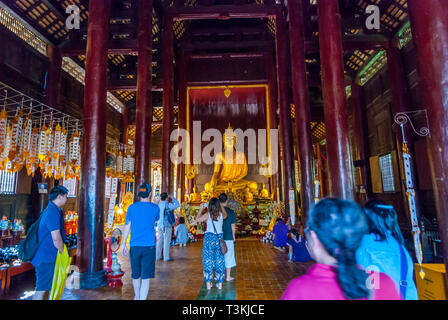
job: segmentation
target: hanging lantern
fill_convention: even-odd
[[[61,127],[58,123],[55,129],[54,140],[52,150],[52,156],[53,168],[56,172],[59,168],[59,158],[60,154],[61,136]]]
[[[3,153],[6,143],[7,129],[7,113],[4,107],[0,114],[0,153]]]
[[[34,172],[37,166],[37,164],[39,160],[38,156],[39,142],[39,134],[38,129],[35,125],[32,130],[29,152],[25,160],[25,164],[27,171],[28,176],[33,175],[34,177]]]
[[[116,173],[118,178],[122,178],[123,168],[123,157],[121,151],[120,151],[116,159]]]
[[[24,163],[30,152],[32,133],[32,115],[30,111],[23,127],[21,139],[19,149],[19,155]]]
[[[52,155],[52,149],[54,140],[54,136],[53,121],[50,121],[49,127],[48,130],[48,137],[46,147],[46,153],[45,151],[46,159],[46,164],[47,164],[51,163]]]
[[[20,142],[23,126],[23,112],[21,109],[12,120],[11,133],[11,148],[8,155],[9,159],[11,160],[15,159],[17,150],[18,149],[18,145]]]
[[[45,126],[45,122],[40,129],[39,137],[38,150],[38,157],[40,161],[39,167],[40,166],[43,170],[45,165],[46,151],[48,140],[48,129],[46,125]]]
[[[72,137],[70,138],[69,147],[69,162],[74,166],[79,159],[79,154],[80,150],[79,149],[79,143],[80,139],[79,136],[79,132],[76,130]]]
[[[1,153],[0,162],[0,170],[5,170],[9,162],[10,162],[8,157],[11,147],[11,128],[8,124],[7,129],[7,131],[5,144],[3,152]]]

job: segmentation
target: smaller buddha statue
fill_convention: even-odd
[[[245,194],[244,192],[243,197],[244,203],[249,204],[255,203],[254,202],[254,198],[252,193],[250,192],[250,188],[248,187],[245,188]]]
[[[193,193],[191,193],[189,199],[189,203],[201,203],[202,198],[200,193],[198,193],[198,189],[197,186],[194,186],[193,189]]]
[[[211,193],[210,186],[206,185],[205,188],[205,190],[200,193],[201,198],[201,202],[206,203],[204,202],[208,202],[211,197]]]
[[[271,198],[269,194],[269,192],[266,188],[266,186],[264,183],[262,186],[262,190],[260,192],[260,198],[265,199],[269,199]]]
[[[257,196],[258,196],[258,184],[255,182],[251,182],[249,185],[249,190],[251,194],[252,192],[252,195]]]

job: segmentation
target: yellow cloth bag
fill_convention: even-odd
[[[52,286],[50,293],[49,300],[60,300],[65,286],[68,270],[71,264],[72,257],[69,257],[67,248],[64,244],[64,250],[62,254],[58,251],[57,254],[54,272]]]

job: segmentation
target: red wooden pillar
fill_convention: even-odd
[[[305,54],[305,47],[304,26],[302,1],[288,1],[289,19],[290,29],[295,31],[290,33],[290,43],[292,76],[292,84],[295,108],[296,140],[296,146],[299,160],[300,180],[301,187],[300,191],[302,213],[306,215],[313,202],[313,190],[312,159],[313,155],[311,129],[310,124],[311,120],[306,69]]]
[[[80,270],[81,288],[94,288],[106,285],[107,281],[103,267],[104,243],[104,203],[106,154],[105,150],[106,140],[106,87],[109,20],[111,0],[96,0],[90,2],[89,11],[86,68],[83,119],[84,119],[81,176],[79,206],[79,224],[77,254],[76,260]]]
[[[442,248],[445,265],[448,269],[448,169],[447,161],[448,157],[448,39],[448,2],[444,0],[409,0],[408,4],[413,36],[417,51],[418,68],[421,81],[420,83],[424,101],[427,107],[431,135],[428,141],[428,151],[433,182],[439,226],[439,231],[442,242]]]
[[[360,178],[360,186],[364,186],[365,193],[361,193],[361,187],[358,191],[358,201],[363,204],[371,196],[371,183],[368,144],[368,129],[367,127],[368,123],[366,115],[366,108],[364,100],[363,90],[361,86],[354,81],[351,86],[352,90],[351,100],[353,116],[353,121],[355,153],[354,158],[355,161],[359,162]]]
[[[55,46],[50,44],[47,47],[48,66],[47,70],[46,87],[45,94],[44,103],[49,106],[56,109],[60,109],[60,99],[61,85],[62,63],[62,56],[59,49]]]
[[[411,103],[410,105],[409,92],[406,83],[404,67],[401,53],[397,46],[391,40],[391,44],[387,49],[387,58],[393,104],[392,105],[392,111],[394,115],[400,112],[405,112],[410,111]],[[416,176],[413,169],[415,168],[415,159],[413,150],[414,140],[414,133],[409,125],[405,125],[404,130],[411,158],[411,162],[412,166],[411,170],[415,181],[415,176]],[[394,123],[394,128],[396,139],[399,162],[401,169],[400,174],[404,173],[405,169],[403,165],[402,151],[403,143],[403,134],[400,126]],[[404,206],[406,212],[406,216],[410,217],[407,193],[407,189],[403,187],[401,188]],[[416,205],[419,206],[418,193],[416,193]],[[416,211],[420,212],[419,207]],[[404,180],[405,176],[400,178]],[[406,185],[402,183],[402,186]]]
[[[278,129],[277,111],[278,107],[278,94],[276,74],[276,64],[275,57],[271,51],[266,58],[267,74],[269,90],[269,102],[270,106],[269,113],[270,125],[271,129]],[[280,150],[278,150],[278,154],[276,159],[278,166],[278,172],[271,175],[270,182],[270,191],[271,195],[274,195],[274,201],[281,201],[278,199],[277,190],[279,178],[280,166]]]
[[[187,114],[186,116],[187,108],[187,77],[186,60],[185,53],[181,51],[180,56],[180,61],[178,70],[179,92],[178,98],[179,100],[179,112],[178,117],[179,129],[184,129],[185,131],[187,127],[186,124]],[[180,188],[181,192],[178,198],[179,201],[183,201],[185,193],[185,172],[186,164],[179,164],[177,173],[178,173],[177,177],[178,184],[181,184],[176,188]],[[186,150],[183,151],[186,152]]]
[[[322,76],[322,87],[325,110],[325,117],[330,188],[329,192],[331,196],[351,200],[354,198],[353,188],[352,163],[349,140],[344,72],[341,27],[340,14],[338,0],[318,0],[318,7],[319,33]]]
[[[289,215],[290,210],[289,205],[289,190],[294,187],[294,178],[293,143],[291,127],[291,106],[289,93],[288,72],[287,62],[288,56],[288,47],[287,36],[288,32],[283,15],[280,11],[276,17],[276,38],[277,60],[277,74],[279,98],[280,110],[280,128],[281,132],[280,136],[282,141],[284,170],[283,175],[283,196],[286,214]]]
[[[138,11],[139,9],[138,50],[138,65],[137,94],[136,117],[135,144],[135,195],[137,195],[139,186],[143,183],[150,183],[150,161],[151,157],[150,148],[152,116],[152,20],[153,0],[139,0]]]
[[[171,165],[170,156],[171,146],[170,137],[173,125],[174,88],[174,61],[173,35],[174,37],[173,28],[173,18],[169,16],[165,16],[163,34],[163,109],[162,146],[162,183],[161,192],[166,192],[170,193],[171,189]]]

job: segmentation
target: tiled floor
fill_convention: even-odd
[[[237,267],[232,271],[236,280],[230,283],[225,283],[221,292],[214,288],[208,293],[205,289],[202,273],[202,242],[193,243],[181,248],[172,246],[171,253],[174,262],[157,261],[155,279],[151,279],[151,285],[148,300],[193,300],[197,299],[252,300],[272,300],[279,299],[291,279],[304,273],[312,263],[288,263],[286,254],[274,249],[271,244],[264,244],[255,239],[238,239],[235,246],[236,250]],[[121,267],[125,272],[123,279],[124,286],[116,289],[107,287],[90,290],[65,290],[62,299],[67,300],[110,300],[133,299],[133,290],[130,275],[130,266],[127,259],[120,256]],[[23,296],[23,291],[32,291],[34,284],[31,276],[22,280],[29,283],[20,283],[20,292],[13,290],[4,299],[17,299]]]

